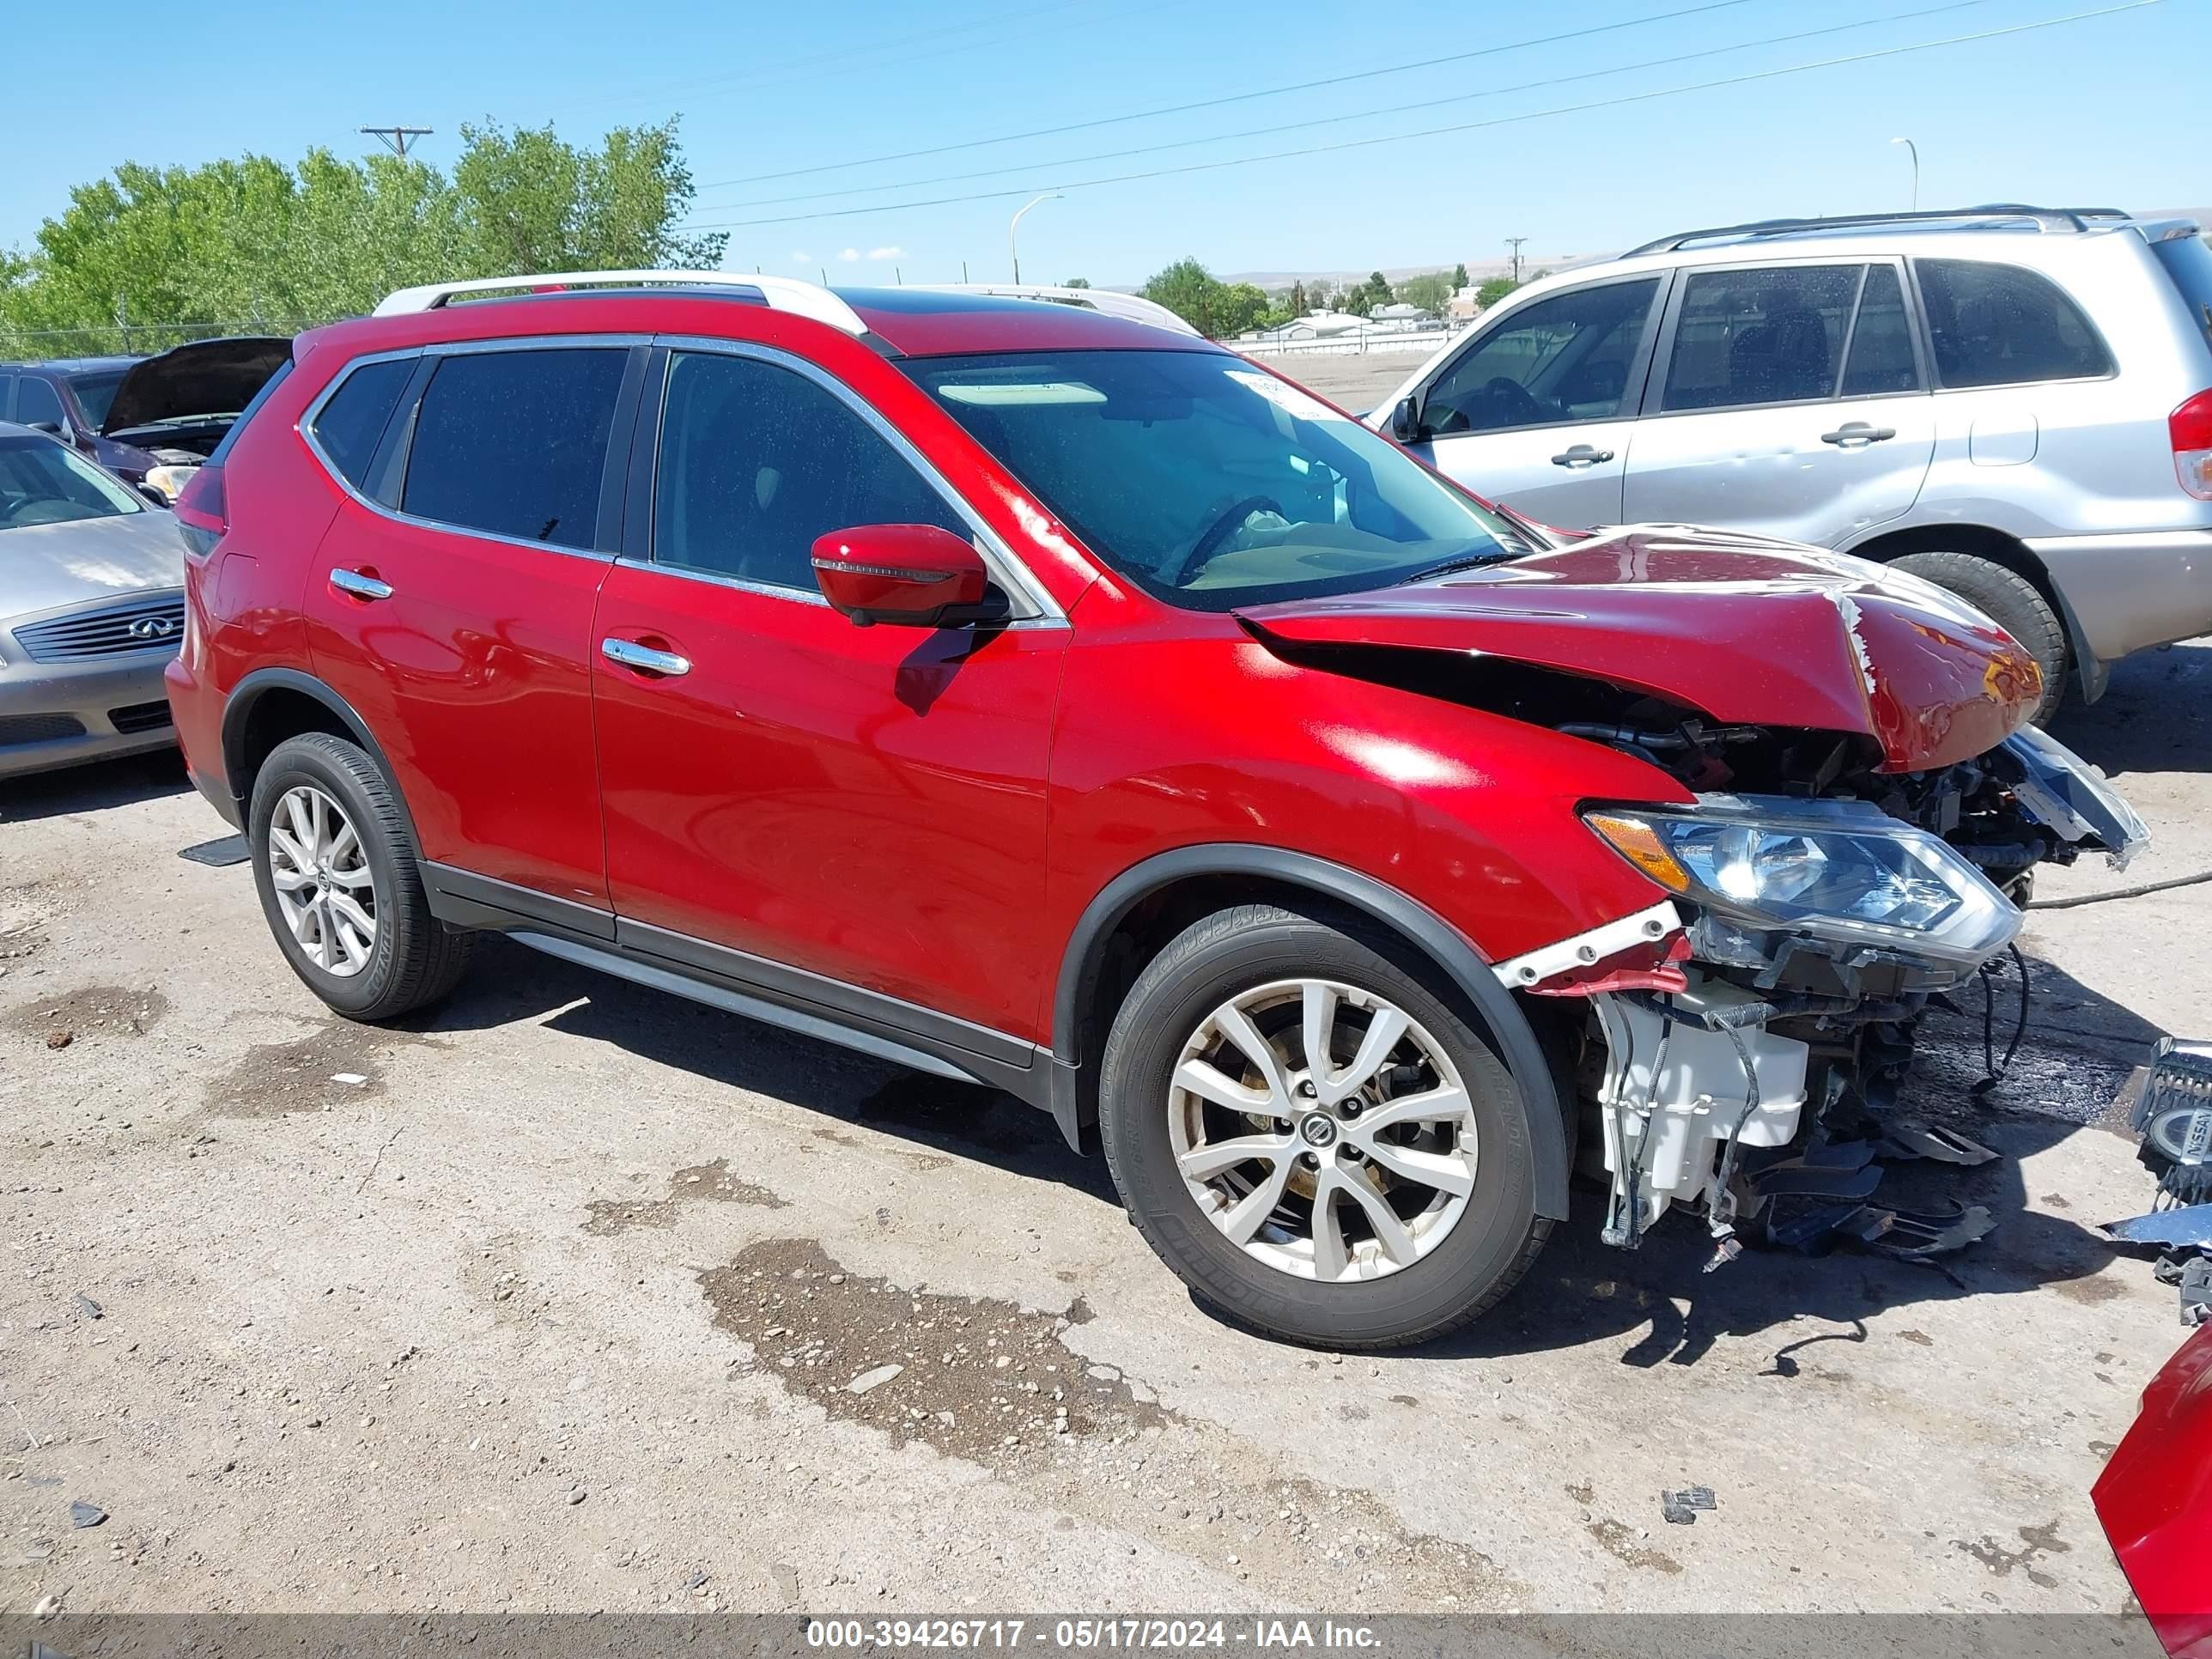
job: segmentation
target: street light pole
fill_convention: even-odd
[[[1036,206],[1046,201],[1061,198],[1062,192],[1050,191],[1038,196],[1024,204],[1013,214],[1009,224],[1009,251],[1013,282],[1019,283],[1020,276],[1016,237],[1017,228],[1023,216]]]
[[[1890,140],[1892,146],[1902,144],[1907,148],[1911,158],[1912,172],[1911,210],[1917,212],[1919,177],[1919,165],[1916,144],[1911,137],[1899,137]]]

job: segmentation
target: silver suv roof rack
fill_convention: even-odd
[[[1982,221],[2029,221],[2042,232],[2077,232],[2089,230],[2093,222],[2124,222],[2131,216],[2122,210],[2103,208],[2053,209],[2014,204],[1996,204],[1963,209],[1807,218],[1778,218],[1675,234],[1644,244],[1619,257],[1628,258],[1677,251],[1692,243],[1732,240],[1747,240],[1834,229]]]
[[[807,317],[857,337],[868,334],[867,325],[846,301],[827,288],[793,278],[715,270],[621,270],[527,274],[432,283],[398,289],[379,302],[372,314],[379,317],[428,312],[445,307],[455,296],[515,290],[520,298],[534,291],[592,287],[662,287],[727,289],[754,295],[771,308]]]

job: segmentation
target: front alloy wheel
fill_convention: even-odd
[[[289,788],[280,799],[268,833],[270,878],[280,912],[295,940],[313,965],[337,977],[348,979],[362,971],[373,958],[378,930],[376,884],[357,830],[339,804],[319,787],[303,785]]]
[[[1328,1282],[1377,1278],[1408,1267],[1437,1248],[1461,1220],[1475,1183],[1478,1133],[1468,1091],[1443,1047],[1405,1011],[1381,996],[1334,980],[1306,978],[1265,983],[1222,1003],[1192,1033],[1173,1074],[1168,1103],[1170,1139],[1185,1184],[1209,1220],[1251,1258],[1280,1272]]]
[[[1146,1241],[1209,1308],[1267,1334],[1319,1346],[1376,1349],[1434,1338],[1474,1319],[1501,1298],[1532,1263],[1551,1226],[1536,1211],[1532,1110],[1559,1110],[1556,1085],[1539,1078],[1534,1101],[1498,1058],[1474,1008],[1433,963],[1387,927],[1315,898],[1310,909],[1251,903],[1203,917],[1159,949],[1121,1003],[1099,1062],[1099,1131],[1117,1188]]]

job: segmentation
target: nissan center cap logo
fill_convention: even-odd
[[[170,638],[179,631],[179,623],[170,617],[155,616],[138,618],[131,623],[128,631],[132,638],[153,641]]]

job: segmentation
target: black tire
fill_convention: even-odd
[[[1471,1019],[1458,993],[1401,939],[1361,918],[1256,904],[1219,912],[1193,925],[1164,948],[1142,973],[1117,1014],[1101,1061],[1100,1131],[1110,1171],[1131,1218],[1152,1248],[1205,1304],[1248,1328],[1300,1344],[1346,1350],[1382,1349],[1431,1340],[1469,1323],[1500,1300],[1534,1261],[1552,1224],[1537,1214],[1528,1104]],[[1207,1219],[1178,1170],[1170,1131],[1170,1080],[1186,1040],[1226,1000],[1274,980],[1302,976],[1330,978],[1388,999],[1421,1025],[1456,1067],[1474,1103],[1479,1150],[1474,1188],[1456,1225],[1417,1261],[1372,1279],[1326,1284],[1258,1261]],[[1557,1109],[1547,1091],[1541,1109]]]
[[[2069,653],[2063,627],[2051,606],[2031,581],[2011,568],[1977,556],[1943,550],[1908,555],[1892,562],[1894,568],[1917,575],[1960,596],[2000,625],[2034,658],[2042,673],[2043,695],[2032,718],[2035,725],[2045,725],[2056,713],[2064,696]]]
[[[374,759],[352,742],[323,732],[287,739],[269,756],[256,776],[247,821],[255,885],[272,934],[296,975],[331,1008],[350,1019],[371,1023],[391,1020],[434,1003],[449,993],[466,967],[473,936],[450,932],[432,915],[413,845],[392,787]],[[354,828],[373,884],[375,936],[367,960],[357,971],[342,976],[320,966],[292,933],[278,901],[271,852],[271,823],[288,791],[310,786],[334,800]]]

